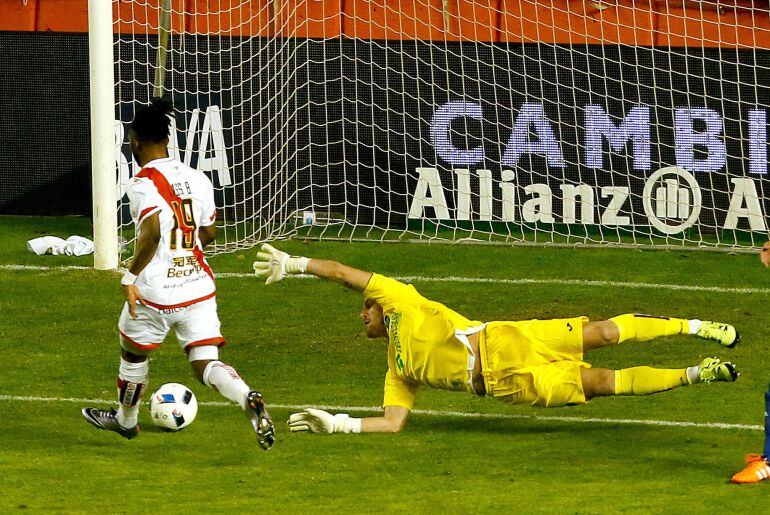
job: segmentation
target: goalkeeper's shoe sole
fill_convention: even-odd
[[[715,341],[728,348],[734,348],[740,341],[740,335],[734,326],[724,323],[707,321],[703,321],[696,334],[702,338]]]
[[[716,357],[710,357],[703,360],[699,366],[698,376],[699,382],[705,383],[716,382],[735,382],[740,374],[735,365],[729,362],[722,362]]]
[[[127,439],[130,440],[139,435],[140,431],[138,425],[131,428],[125,428],[118,423],[116,416],[116,412],[114,409],[106,410],[86,407],[81,410],[83,416],[90,424],[99,429],[111,431],[117,433]]]
[[[766,479],[770,478],[770,466],[768,463],[766,458],[759,454],[749,454],[744,458],[747,464],[746,468],[732,476],[731,481],[732,483],[741,484],[747,484],[760,482]]]
[[[253,428],[256,434],[258,444],[265,450],[272,448],[275,442],[275,429],[272,420],[265,407],[262,394],[256,391],[250,391],[247,395],[247,407]]]

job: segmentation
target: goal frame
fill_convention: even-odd
[[[104,0],[88,0],[89,24],[89,62],[91,142],[92,162],[91,160],[94,252],[94,267],[98,270],[116,269],[119,265],[117,202],[117,188],[115,175],[114,136],[115,114],[113,39],[112,2]]]

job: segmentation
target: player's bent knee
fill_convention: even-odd
[[[210,362],[219,360],[219,350],[216,345],[192,346],[188,351],[188,359],[196,377],[202,384],[206,384],[204,380],[204,372],[207,366]]]
[[[614,370],[595,368],[584,368],[580,368],[581,380],[586,401],[594,397],[614,395],[615,391]]]
[[[618,343],[619,337],[619,330],[617,325],[613,322],[608,320],[601,322],[601,326],[600,331],[602,340],[606,345],[610,345]]]
[[[616,344],[619,340],[619,330],[617,325],[613,322],[609,320],[590,322],[583,327],[583,341],[584,349],[588,350],[592,349]]]
[[[204,373],[206,368],[211,361],[212,360],[198,360],[190,362],[193,372],[195,376],[201,384],[206,384],[204,380]]]
[[[137,354],[129,351],[122,347],[121,352],[123,359],[131,363],[140,363],[147,360],[147,355]]]

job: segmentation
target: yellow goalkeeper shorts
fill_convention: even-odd
[[[586,403],[579,368],[590,368],[590,364],[583,362],[583,324],[588,322],[588,317],[576,317],[571,319],[532,320],[516,322],[492,322],[487,324],[481,335],[479,343],[483,376],[487,394],[506,402],[517,404],[526,403],[538,406],[551,407]]]

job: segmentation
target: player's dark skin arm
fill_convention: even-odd
[[[157,249],[161,237],[160,232],[159,213],[156,213],[150,216],[142,222],[140,232],[130,266],[129,271],[135,275],[139,275],[152,259]]]
[[[159,213],[155,213],[142,222],[140,233],[138,237],[133,258],[129,267],[129,271],[135,275],[139,275],[152,259],[157,249],[160,239],[160,232]],[[141,304],[146,305],[136,286],[132,284],[122,286],[128,306],[130,316],[135,319],[137,318],[135,306],[138,301]]]
[[[209,244],[215,240],[217,235],[217,229],[216,225],[211,225],[204,227],[200,227],[198,231],[198,238],[202,248],[205,248]]]

